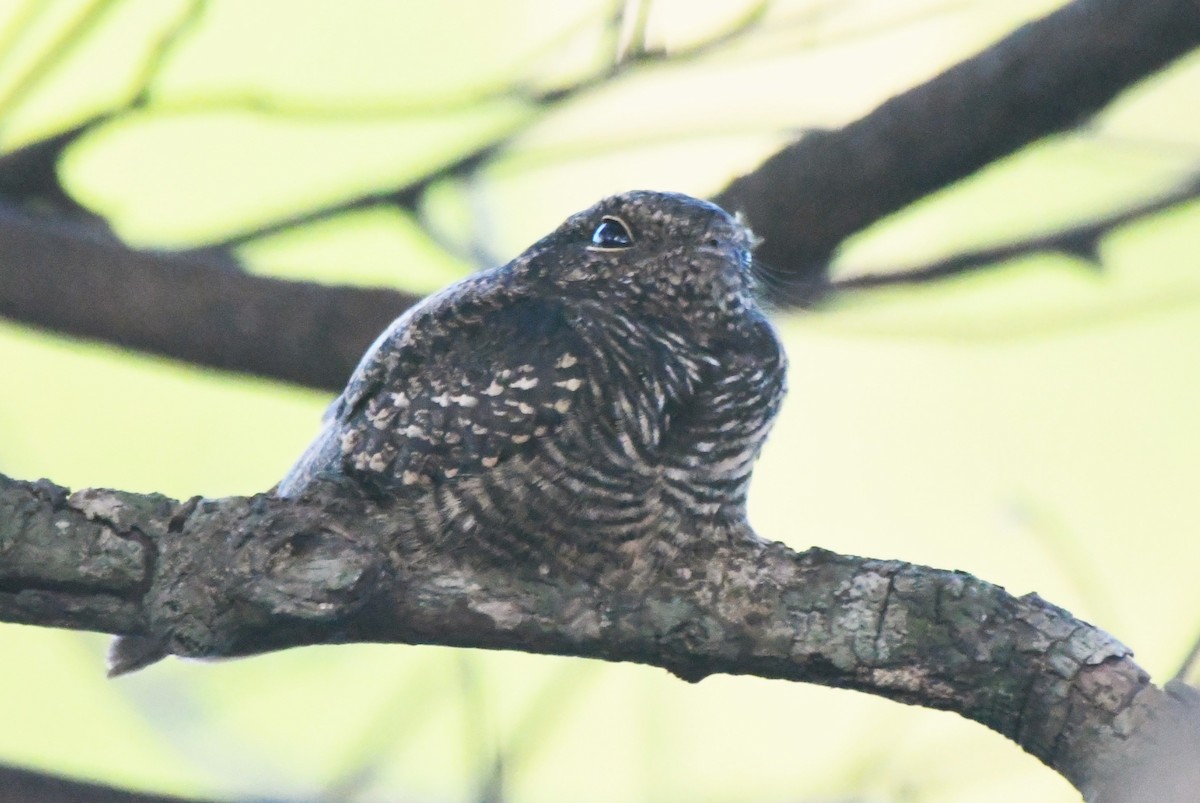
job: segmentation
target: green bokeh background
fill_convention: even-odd
[[[544,110],[510,90],[558,88],[607,68],[615,52],[601,31],[609,3],[215,0],[154,75],[150,106],[106,123],[67,151],[59,174],[70,192],[138,246],[193,247],[419,176],[509,131],[513,142],[469,179],[436,184],[416,217],[390,209],[363,210],[247,243],[240,252],[253,271],[296,278],[430,291],[472,270],[464,252],[504,261],[568,214],[610,192],[642,186],[710,195],[804,128],[842,125],[1056,5],[1052,2],[777,2],[757,29],[709,56],[643,69]],[[964,569],[1021,594],[1032,590],[1118,635],[1160,681],[1174,672],[1200,629],[1200,515],[1196,503],[1200,470],[1200,203],[1123,228],[1102,242],[1103,272],[1062,256],[1033,257],[940,286],[857,295],[828,311],[777,318],[792,360],[791,394],[754,480],[751,519],[763,534],[793,544]],[[689,686],[656,669],[517,654],[396,646],[313,648],[218,664],[171,660],[118,682],[103,679],[104,637],[0,625],[0,761],[174,793],[370,800],[474,800],[500,762],[505,796],[522,801],[813,800],[942,801],[1077,800],[1069,785],[997,735],[953,715],[906,707],[854,693],[750,678],[717,677]],[[330,395],[196,369],[0,324],[0,470],[12,476],[189,496],[252,493],[274,484],[313,435]],[[1200,59],[1190,57],[1131,91],[1082,130],[1038,144],[862,233],[838,257],[839,271],[889,269],[1063,225],[1155,194],[1200,161]],[[101,3],[0,0],[0,147],[11,149],[126,102],[153,41],[188,4],[155,0]],[[647,41],[682,51],[743,17],[747,4],[674,1],[651,4]],[[63,33],[89,12],[100,22],[69,49]],[[36,83],[22,80],[47,52],[57,57]],[[11,37],[36,6],[38,23]]]

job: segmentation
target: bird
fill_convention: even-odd
[[[744,523],[750,475],[786,393],[787,359],[776,331],[756,299],[752,262],[753,234],[734,217],[713,203],[679,193],[638,190],[609,196],[564,222],[507,264],[466,278],[408,309],[376,339],[327,413],[319,435],[273,491],[283,498],[307,498],[319,492],[356,495],[386,507],[397,520],[397,532],[421,549],[454,551],[486,565],[536,573],[587,577],[632,560],[666,561],[688,534]]]

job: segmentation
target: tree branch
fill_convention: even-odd
[[[350,198],[332,205],[327,205],[276,220],[222,239],[214,245],[223,249],[233,249],[258,239],[326,220],[345,213],[384,204],[415,213],[425,195],[434,184],[450,179],[468,177],[506,150],[542,118],[531,115],[500,136],[462,154],[434,171],[418,177],[403,185],[387,190]],[[726,31],[683,49],[669,51],[645,48],[640,41],[634,42],[631,50],[615,60],[611,67],[565,86],[546,90],[537,90],[518,86],[508,95],[544,109],[567,102],[612,83],[636,69],[663,63],[680,63],[700,58],[736,41],[757,27],[766,12],[768,3],[759,1]],[[617,4],[617,14],[606,23],[614,39],[620,27],[625,5]]]
[[[202,803],[201,799],[142,793],[114,787],[0,764],[0,799],[8,803],[46,803],[50,801],[69,801],[73,803]]]
[[[1200,44],[1200,5],[1193,0],[1078,0],[1041,19],[1027,24],[1003,40],[922,85],[893,98],[859,120],[839,130],[811,134],[771,157],[755,171],[736,180],[713,200],[725,207],[742,211],[763,242],[756,255],[777,270],[793,274],[796,284],[791,297],[778,302],[802,303],[823,289],[832,252],[849,236],[918,199],[952,183],[1044,136],[1071,128],[1106,105],[1122,91]]]
[[[924,284],[982,270],[1002,267],[1008,261],[1039,253],[1056,253],[1076,258],[1098,269],[1102,267],[1100,245],[1104,238],[1119,228],[1193,201],[1200,198],[1200,173],[1196,173],[1175,187],[1156,196],[1091,220],[1047,233],[975,250],[961,252],[923,265],[876,273],[861,273],[829,282],[824,294],[833,295],[882,287]]]
[[[39,215],[51,214],[69,219],[96,235],[102,235],[115,240],[106,220],[83,206],[66,191],[58,177],[58,162],[66,150],[83,136],[122,112],[146,107],[149,103],[151,82],[180,41],[190,34],[199,21],[205,5],[199,0],[190,0],[184,10],[153,42],[134,81],[130,99],[124,108],[95,115],[53,135],[0,155],[0,197]],[[87,7],[70,25],[51,46],[46,47],[18,82],[0,102],[0,129],[6,116],[28,94],[37,88],[45,77],[61,64],[112,10],[114,4],[106,0]],[[26,22],[34,21],[43,8],[30,4]],[[25,25],[16,25],[13,41],[24,29]]]
[[[46,481],[27,483],[0,478],[0,621],[95,630],[132,637],[116,653],[116,673],[167,653],[195,657],[238,656],[308,644],[364,641],[508,649],[653,664],[693,682],[715,673],[747,674],[855,689],[913,704],[955,711],[1014,740],[1096,800],[1126,800],[1112,792],[1152,754],[1167,723],[1200,744],[1200,721],[1189,700],[1157,689],[1115,639],[1033,595],[1017,598],[969,575],[903,563],[842,556],[815,548],[801,554],[740,528],[646,533],[627,566],[614,566],[593,580],[522,576],[474,562],[474,552],[414,541],[413,534],[398,532],[394,513],[326,497],[297,502],[266,496],[178,501],[163,497],[89,488],[72,494]],[[1188,760],[1173,770],[1200,784],[1200,767]]]
[[[63,55],[71,52],[92,32],[105,15],[109,13],[116,4],[115,0],[95,0],[58,30],[52,40],[44,45],[40,53],[27,64],[0,99],[0,121],[19,105],[61,62]],[[43,6],[23,18],[21,28],[31,22],[36,22],[38,16],[49,10]]]
[[[842,129],[808,135],[720,193],[717,202],[746,212],[750,225],[764,239],[757,256],[787,280],[774,282],[777,305],[808,303],[827,291],[827,258],[845,238],[887,214],[1042,136],[1067,128],[1103,106],[1119,92],[1200,43],[1200,6],[1193,0],[1076,0]],[[20,217],[12,211],[0,214],[0,315],[41,327],[212,366],[334,390],[340,389],[361,353],[381,329],[414,298],[401,293],[279,281],[218,270],[221,255],[147,253],[99,243],[84,233]],[[368,201],[410,204],[430,183],[421,181]],[[663,59],[658,51],[640,51],[613,69],[614,76],[643,61]],[[454,170],[473,170],[494,151],[485,149],[454,162]],[[720,38],[696,47],[700,54],[727,41]],[[940,266],[928,278],[959,272],[959,268]],[[758,20],[752,13],[735,31],[749,30]],[[186,17],[169,41],[195,17]]]
[[[51,330],[96,339],[205,366],[252,373],[315,387],[340,390],[367,344],[416,298],[391,290],[322,285],[250,275],[199,254],[169,254],[136,251],[101,237],[83,237],[75,227],[0,209],[0,316]]]

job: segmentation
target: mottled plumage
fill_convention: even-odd
[[[468,550],[484,559],[551,571],[557,567],[591,572],[631,550],[622,546],[687,530],[688,521],[741,520],[750,472],[784,394],[785,357],[773,330],[752,298],[749,270],[751,235],[722,209],[685,195],[640,191],[613,196],[572,217],[506,266],[481,273],[449,288],[406,312],[372,345],[328,415],[323,432],[278,487],[280,496],[299,496],[327,481],[351,486],[393,506],[404,533],[432,546]]]

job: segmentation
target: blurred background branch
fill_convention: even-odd
[[[57,167],[64,151],[97,127],[152,105],[155,72],[203,18],[204,3],[190,2],[150,49],[126,105],[0,156],[0,214],[0,314],[23,323],[201,364],[331,390],[339,390],[366,344],[415,298],[402,292],[354,290],[299,282],[270,282],[219,266],[237,264],[236,248],[267,236],[326,221],[344,213],[384,207],[405,210],[419,218],[426,194],[447,181],[469,181],[540,119],[539,111],[594,92],[638,69],[701,58],[736,43],[759,27],[768,4],[757,3],[724,31],[677,51],[633,45],[607,68],[559,88],[512,90],[533,109],[502,134],[399,186],[321,206],[175,254],[135,250],[88,234],[105,221],[79,203],[62,187]],[[903,272],[846,279],[828,287],[829,258],[847,236],[1031,142],[1078,124],[1127,88],[1200,44],[1200,11],[1191,0],[1161,0],[1133,4],[1120,0],[1075,0],[843,128],[809,133],[715,195],[717,202],[742,213],[763,241],[756,254],[771,279],[764,283],[774,306],[807,305],[833,288],[840,294],[885,284],[924,283],[992,266],[1015,255],[1046,249],[1080,255],[1108,231],[1167,207],[1153,206],[1099,223],[1073,226],[1013,245],[977,250]],[[9,92],[0,113],[32,89],[111,4],[91,6]],[[33,212],[68,220],[49,226],[25,216]],[[615,38],[624,18],[619,12],[605,23]],[[260,113],[275,114],[269,103],[257,103]],[[474,254],[480,261],[495,257],[491,252]]]
[[[881,273],[864,273],[833,280],[825,293],[833,295],[861,290],[893,286],[916,285],[938,281],[981,270],[999,268],[1011,260],[1042,253],[1052,253],[1076,259],[1092,270],[1103,270],[1103,262],[1100,246],[1105,237],[1124,226],[1189,203],[1200,197],[1200,173],[1196,173],[1174,188],[1148,199],[1100,217],[1043,234],[953,255],[924,265],[899,268]]]
[[[142,793],[103,784],[80,781],[11,766],[0,765],[0,798],[9,803],[47,803],[51,801],[69,801],[79,803],[205,803],[199,798],[186,798],[168,795]]]

